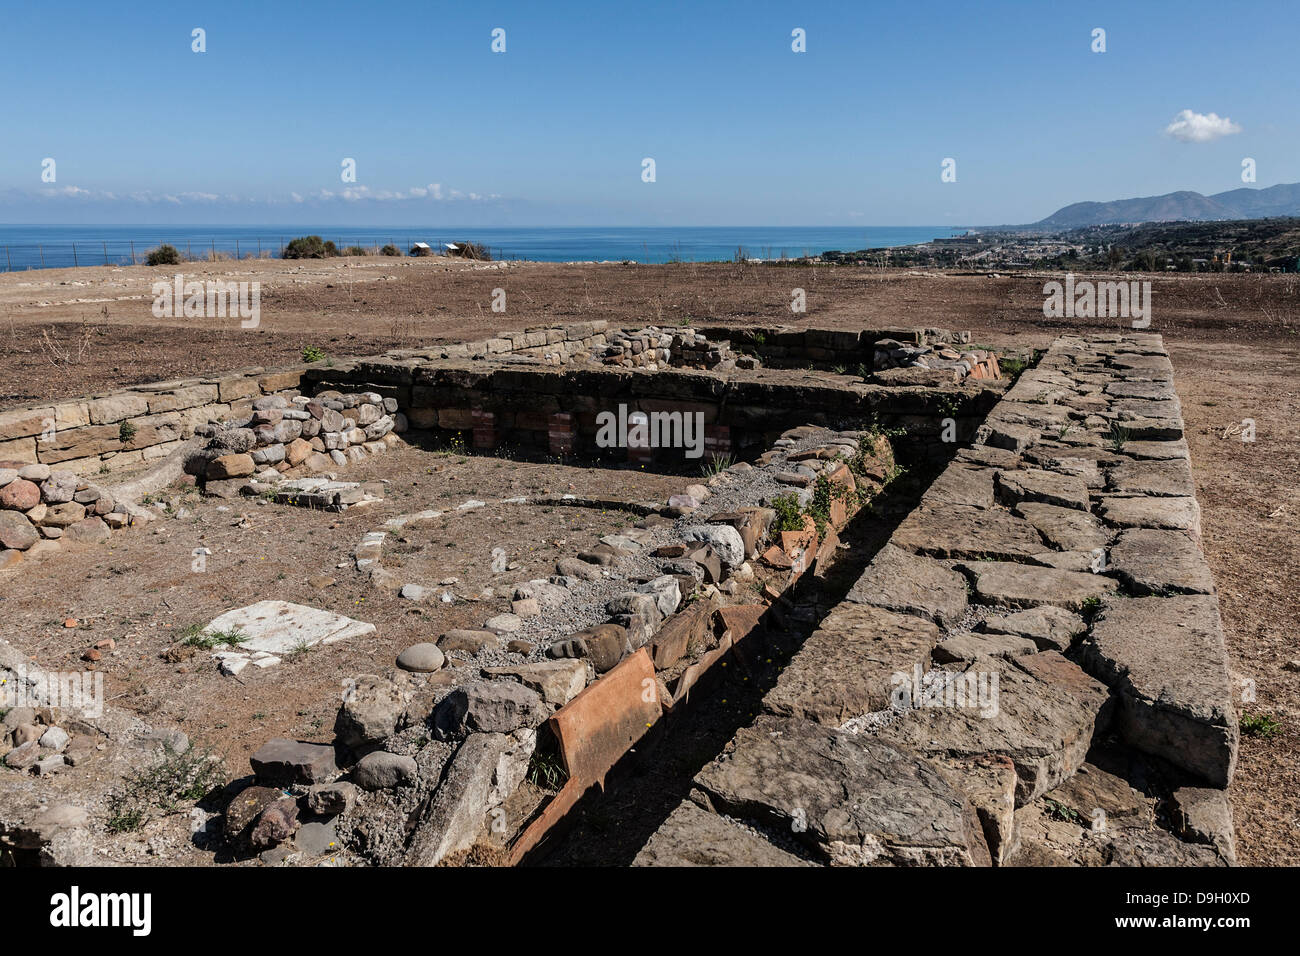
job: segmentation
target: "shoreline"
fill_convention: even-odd
[[[485,247],[496,261],[572,264],[619,263],[650,264],[735,262],[739,256],[748,262],[795,262],[819,258],[827,252],[897,249],[926,245],[935,238],[967,228],[934,226],[666,227],[438,227],[244,226],[187,225],[179,226],[0,224],[0,273],[94,266],[126,266],[142,263],[149,251],[163,244],[173,245],[189,263],[278,259],[290,238],[317,234],[340,249],[361,249],[366,257],[379,255],[381,248],[392,245],[402,254],[386,258],[414,258],[408,252],[420,241],[440,251],[447,242],[473,241]]]

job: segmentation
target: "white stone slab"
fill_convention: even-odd
[[[331,643],[374,632],[376,626],[322,609],[276,600],[267,600],[227,612],[212,621],[205,629],[205,633],[229,632],[234,628],[248,636],[248,640],[226,650],[255,659],[258,651],[270,655],[282,655],[299,648]]]

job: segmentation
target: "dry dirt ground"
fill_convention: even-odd
[[[628,526],[637,516],[625,511],[505,504],[455,512],[465,500],[572,494],[661,501],[681,490],[683,478],[636,471],[535,464],[493,457],[440,453],[399,445],[394,451],[349,470],[348,479],[388,481],[383,505],[335,513],[243,500],[202,499],[193,489],[157,496],[158,519],[143,528],[117,533],[106,546],[55,554],[0,583],[0,635],[54,670],[79,670],[83,654],[97,642],[112,637],[117,646],[96,666],[105,673],[105,699],[163,727],[175,722],[192,740],[222,755],[236,773],[247,767],[249,755],[273,736],[329,742],[344,680],[389,669],[397,654],[415,642],[434,641],[449,628],[480,627],[486,618],[510,609],[511,584],[555,573],[555,561],[596,545],[598,538]],[[187,630],[231,609],[267,599],[306,603],[377,625],[376,633],[303,652],[265,670],[247,669],[235,678],[220,675],[208,651],[184,644]],[[453,602],[416,603],[371,586],[350,559],[361,537],[388,518],[426,509],[450,512],[436,521],[389,534],[382,561],[400,576],[456,597]],[[505,549],[508,570],[494,574],[492,549]],[[194,550],[207,548],[202,571],[194,567]]]
[[[613,323],[784,324],[842,328],[919,326],[970,329],[983,345],[1042,345],[1064,332],[1116,331],[1125,320],[1046,319],[1042,314],[1044,274],[1000,276],[754,265],[629,265],[477,264],[442,260],[360,258],[305,262],[255,261],[186,265],[186,279],[222,278],[262,282],[260,327],[241,331],[236,320],[156,320],[151,314],[150,283],[177,270],[100,267],[0,275],[0,408],[151,381],[246,366],[294,364],[307,344],[337,356],[370,354],[394,347],[478,338],[500,329],[603,318]],[[1204,518],[1204,547],[1219,584],[1232,664],[1239,679],[1244,713],[1271,715],[1282,727],[1273,737],[1244,736],[1234,792],[1240,857],[1245,863],[1288,864],[1300,857],[1300,673],[1283,667],[1300,656],[1295,636],[1300,610],[1297,588],[1300,449],[1300,283],[1294,275],[1122,276],[1153,281],[1151,331],[1163,333],[1174,363]],[[127,613],[149,586],[173,588],[168,626],[182,626],[223,605],[223,595],[269,596],[264,563],[247,557],[242,573],[214,592],[192,587],[180,556],[168,579],[140,587],[111,569],[113,558],[142,543],[128,534],[110,555],[78,557],[63,573],[79,580],[98,573],[97,605],[80,613],[105,613],[123,600]],[[299,582],[334,565],[347,546],[325,516],[298,516],[269,541],[303,539],[298,554],[274,558]],[[33,649],[80,650],[87,635],[61,636],[48,627],[64,610],[28,608],[47,629],[27,636]],[[249,695],[245,713],[234,714],[249,747],[272,734],[251,714],[275,712]],[[325,715],[320,695],[302,695],[304,715],[282,724],[300,734]],[[795,287],[807,290],[808,313],[794,316],[788,306]],[[1257,441],[1244,444],[1232,429],[1253,418]],[[507,291],[507,313],[491,313],[492,290]],[[341,611],[359,598],[333,589]],[[211,706],[190,694],[182,705],[196,710]],[[349,675],[365,662],[359,658],[342,665]],[[483,497],[487,486],[475,484],[465,491]],[[213,517],[211,534],[227,533]],[[154,593],[154,614],[166,610]]]

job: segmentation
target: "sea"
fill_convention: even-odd
[[[141,263],[149,250],[166,242],[192,258],[264,256],[276,257],[291,238],[314,234],[335,242],[340,249],[355,245],[370,249],[392,243],[405,253],[417,242],[425,242],[438,251],[447,243],[470,241],[488,247],[494,258],[545,262],[632,261],[643,263],[731,261],[739,255],[751,259],[781,259],[839,251],[911,245],[966,232],[965,228],[930,226],[768,227],[535,227],[531,228],[431,226],[426,228],[363,227],[328,225],[177,226],[121,225],[0,225],[0,271]]]

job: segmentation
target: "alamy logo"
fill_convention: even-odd
[[[597,430],[596,443],[600,448],[684,448],[686,458],[700,458],[704,451],[704,433],[703,412],[628,412],[626,404],[619,404],[617,413],[607,410],[599,412],[596,417]]]
[[[931,670],[924,673],[918,663],[911,673],[899,671],[891,675],[891,706],[898,710],[917,708],[968,708],[977,710],[982,718],[996,717],[999,711],[999,676],[997,672]]]
[[[1151,316],[1151,281],[1107,282],[1076,281],[1073,273],[1067,273],[1064,284],[1051,280],[1043,285],[1043,316],[1050,318],[1131,318],[1133,329],[1149,328]]]
[[[24,707],[49,707],[90,718],[97,718],[103,715],[104,691],[104,675],[98,671],[70,671],[64,672],[28,670],[20,666],[16,671],[5,671],[0,677],[0,710]]]
[[[152,313],[155,318],[239,318],[241,329],[257,328],[260,323],[260,282],[214,280],[185,282],[183,276],[178,274],[171,283],[164,280],[153,283],[151,289],[153,297]]]
[[[130,927],[136,937],[150,936],[152,899],[150,893],[81,893],[78,886],[73,885],[68,893],[56,893],[51,898],[50,926],[58,928],[97,927]]]

